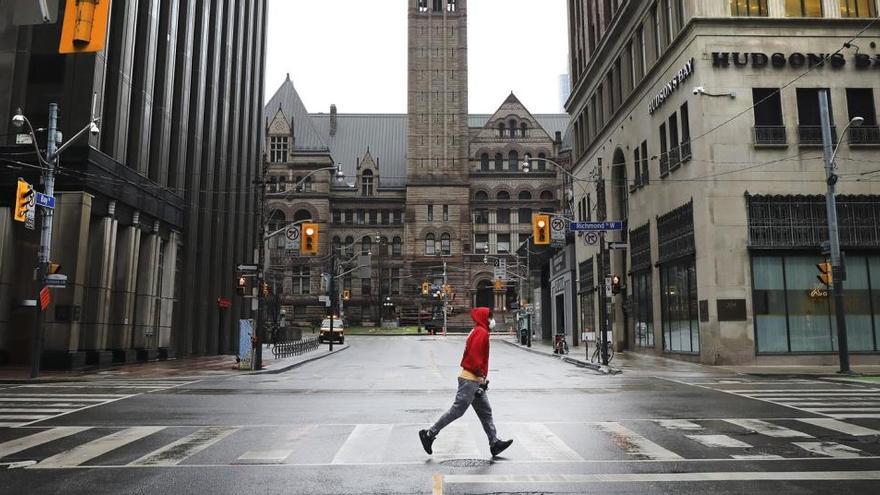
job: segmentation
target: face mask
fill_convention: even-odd
[[[496,322],[494,318],[493,318],[489,320],[489,325],[488,325],[490,330],[495,328],[496,324]]]

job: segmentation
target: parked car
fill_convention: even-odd
[[[319,341],[320,343],[333,341],[342,344],[344,343],[344,329],[345,323],[343,320],[336,318],[332,318],[332,336],[331,333],[331,318],[325,318],[321,323],[319,335]]]

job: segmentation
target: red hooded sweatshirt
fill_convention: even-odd
[[[470,372],[478,376],[485,378],[488,372],[489,350],[489,326],[488,328],[490,310],[486,307],[479,307],[471,309],[471,316],[476,325],[469,334],[461,363],[461,367]]]

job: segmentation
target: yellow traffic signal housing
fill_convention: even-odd
[[[421,284],[421,291],[422,295],[426,296],[429,294],[430,288],[430,284],[426,281]]]
[[[817,275],[818,280],[822,283],[829,287],[831,287],[833,283],[833,276],[832,272],[833,268],[831,262],[824,262],[816,265],[819,271],[819,275]]]
[[[14,220],[20,222],[25,222],[27,217],[27,213],[33,199],[34,193],[32,186],[27,182],[22,179],[18,179],[14,212]]]
[[[105,46],[107,28],[109,17],[111,0],[66,0],[65,11],[59,47],[60,54],[97,52],[103,50]]]
[[[546,245],[550,244],[550,237],[549,233],[550,223],[550,216],[545,214],[535,214],[532,220],[534,245]]]
[[[343,300],[345,301],[349,301],[351,297],[351,294],[349,289],[344,289],[343,292]]]
[[[59,273],[61,269],[61,265],[59,263],[51,262],[51,260],[48,264],[47,273],[49,275],[51,275]]]
[[[503,288],[503,281],[500,279],[496,279],[494,285],[495,290],[502,290]]]
[[[264,282],[262,284],[262,293],[264,297],[268,297],[270,292],[269,286],[268,283]]]
[[[300,250],[302,255],[317,255],[318,251],[319,229],[317,224],[313,223],[303,223],[301,229],[301,248]]]

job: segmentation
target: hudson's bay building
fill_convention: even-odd
[[[53,302],[46,311],[44,366],[74,368],[182,355],[237,352],[238,319],[251,316],[235,293],[235,264],[253,260],[257,193],[263,138],[263,82],[267,1],[220,1],[140,0],[112,2],[105,50],[95,54],[58,55],[60,23],[30,25],[27,9],[35,10],[37,2],[0,1],[0,121],[0,278],[0,361],[29,363],[34,310],[23,302],[34,298],[33,273],[39,236],[11,218],[15,179],[22,176],[42,191],[32,145],[20,144],[10,120],[19,106],[37,129],[46,127],[49,102],[60,105],[60,129],[67,138],[98,115],[101,132],[75,144],[62,155],[57,182],[52,258],[68,276],[68,288],[53,290]],[[38,144],[45,147],[45,133],[38,132]],[[60,5],[59,20],[66,2],[53,1],[50,6]]]
[[[423,281],[442,286],[444,261],[447,280],[455,296],[451,303],[450,328],[471,328],[469,309],[475,305],[490,306],[509,321],[521,300],[529,300],[524,259],[515,253],[532,236],[532,213],[559,211],[563,194],[563,174],[545,160],[567,163],[565,137],[569,122],[567,114],[533,114],[512,94],[499,94],[499,108],[491,115],[468,114],[467,0],[409,0],[408,5],[408,112],[404,114],[345,114],[331,106],[328,113],[308,113],[289,77],[267,103],[268,209],[272,228],[309,218],[319,223],[322,254],[335,250],[343,260],[370,254],[371,274],[353,271],[341,279],[341,287],[351,296],[343,305],[349,324],[374,324],[381,320],[415,325],[433,301],[422,297],[418,287]],[[318,299],[321,272],[328,268],[321,260],[297,257],[283,237],[273,242],[271,254],[276,286],[288,318],[298,322],[318,319],[325,309]],[[495,259],[505,260],[511,273],[496,287]],[[330,171],[311,172],[341,164],[346,177],[342,184],[334,180]],[[541,289],[541,273],[539,265],[531,289]],[[528,172],[523,170],[522,161],[534,159]]]
[[[880,185],[877,181],[880,138],[877,117],[880,26],[873,22],[878,10],[875,0],[659,0],[653,1],[569,0],[572,95],[566,105],[574,126],[573,159],[576,176],[602,181],[576,192],[580,219],[624,219],[625,231],[608,237],[627,244],[627,250],[613,250],[607,271],[597,265],[597,249],[577,239],[580,330],[598,330],[598,287],[607,273],[623,277],[622,293],[613,297],[612,328],[616,348],[670,355],[711,364],[836,363],[837,355],[832,302],[816,275],[827,233],[818,92],[828,90],[838,167],[838,211],[841,243],[846,255],[846,310],[849,347],[855,363],[878,362],[880,333]],[[854,117],[864,118],[863,125],[843,131]]]

